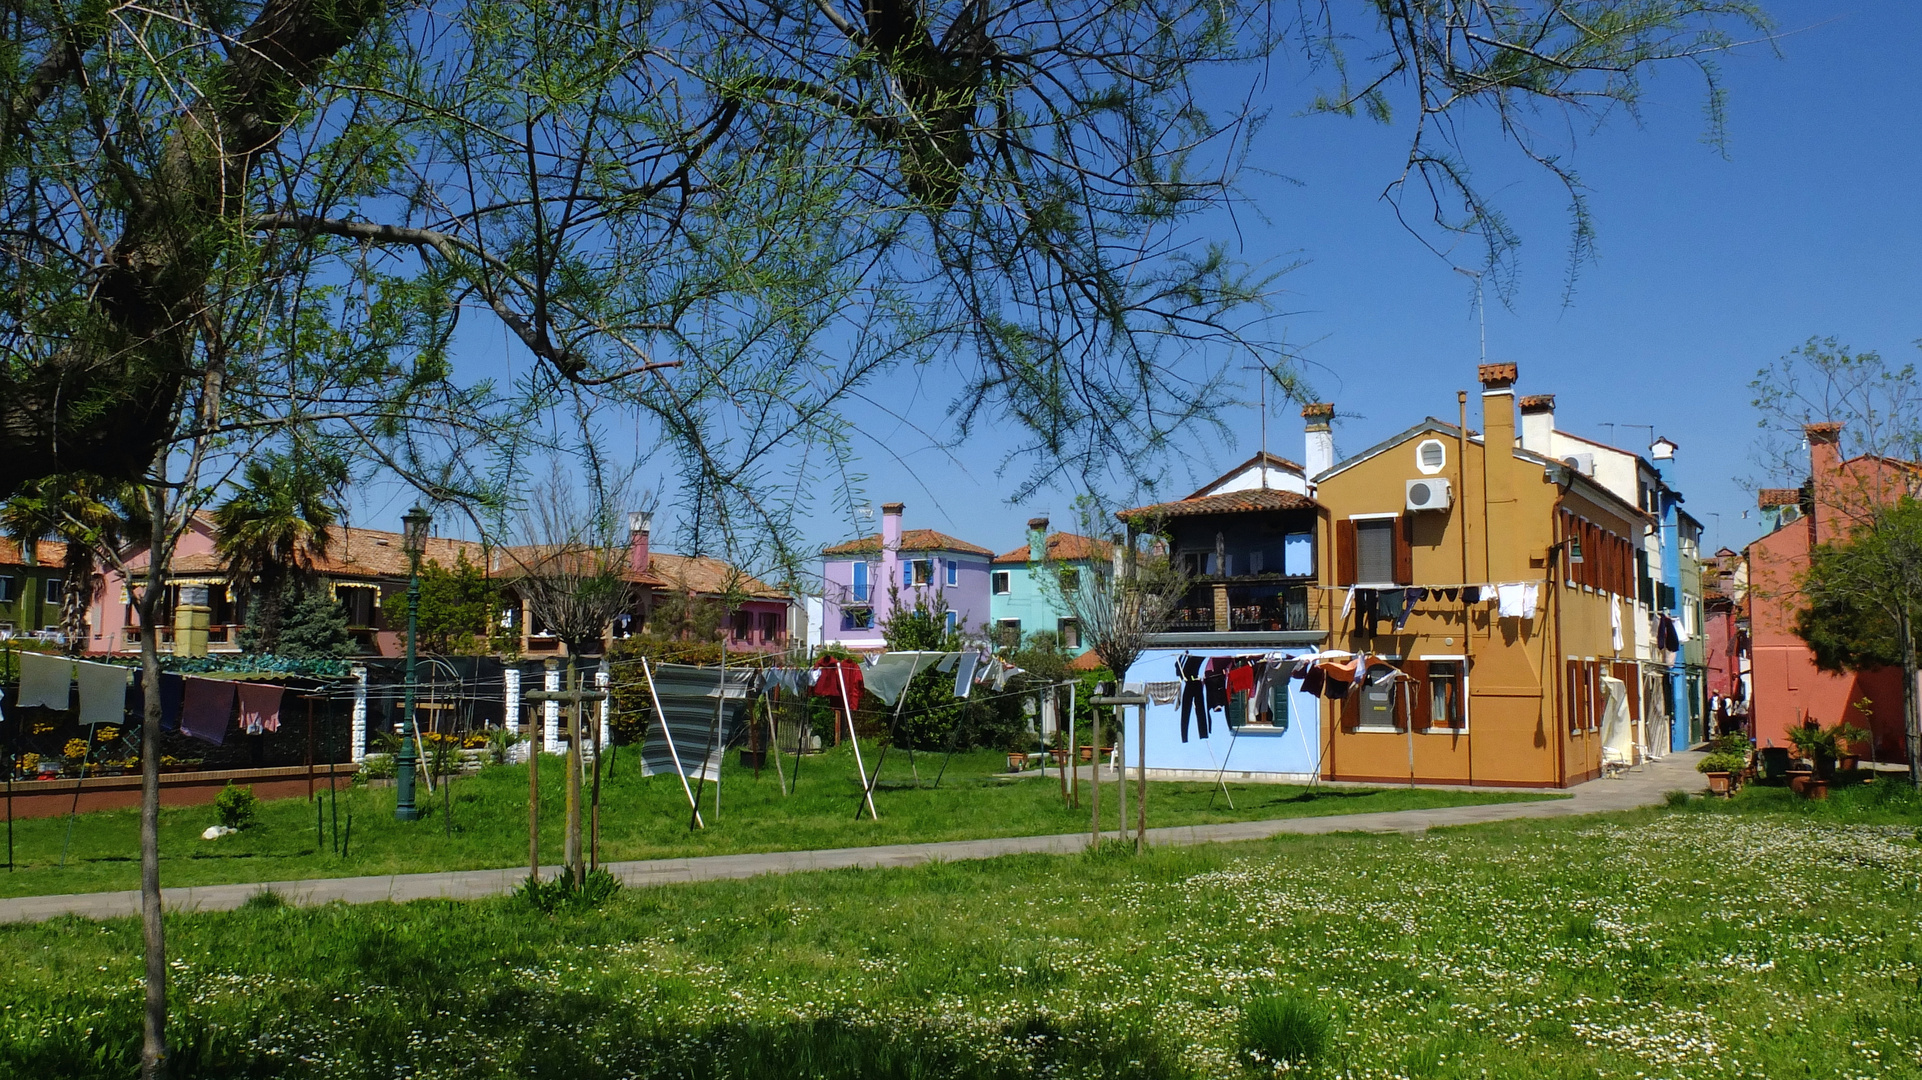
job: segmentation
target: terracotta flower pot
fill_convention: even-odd
[[[1085,764],[1093,761],[1093,747],[1089,745],[1083,745],[1079,747],[1079,761]]]
[[[1726,797],[1730,796],[1732,792],[1731,774],[1727,772],[1710,772],[1704,775],[1708,778],[1710,793]]]
[[[1018,752],[1008,752],[1006,755],[1010,772],[1017,772],[1022,770],[1026,763],[1027,754]]]
[[[1837,763],[1838,767],[1843,770],[1853,770],[1857,768],[1859,764],[1859,758],[1855,755],[1843,755],[1838,758]]]
[[[1806,787],[1806,797],[1812,800],[1826,800],[1828,796],[1829,785],[1828,781],[1819,779],[1811,779]]]
[[[1807,788],[1813,777],[1812,771],[1804,769],[1792,769],[1787,774],[1789,786],[1792,792],[1798,795],[1805,794]]]
[[[1067,764],[1069,755],[1066,749],[1057,748],[1049,750],[1054,766],[1063,767]]]

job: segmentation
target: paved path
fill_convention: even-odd
[[[1181,845],[1261,839],[1284,834],[1312,835],[1342,832],[1419,833],[1431,828],[1626,810],[1659,803],[1667,790],[1701,790],[1705,785],[1694,767],[1701,754],[1685,752],[1610,779],[1580,785],[1565,799],[1149,829],[1152,845]],[[1020,853],[1072,853],[1087,846],[1087,833],[606,863],[605,867],[632,887],[832,869],[898,867],[937,861],[957,861]],[[526,876],[517,868],[172,888],[164,892],[167,908],[180,911],[234,909],[261,889],[271,889],[293,904],[400,902],[430,898],[471,899],[512,892]],[[0,899],[0,922],[35,921],[70,914],[94,919],[138,915],[139,892],[127,891]]]

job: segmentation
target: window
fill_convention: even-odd
[[[852,596],[855,601],[867,601],[870,597],[869,563],[862,561],[853,564],[852,583]]]
[[[1436,475],[1442,471],[1446,462],[1446,447],[1442,441],[1435,439],[1427,439],[1418,444],[1416,449],[1417,469],[1425,475]]]
[[[1282,571],[1285,576],[1308,577],[1314,575],[1314,534],[1305,532],[1289,534],[1284,537],[1283,566]]]
[[[1060,647],[1074,649],[1082,647],[1081,630],[1078,620],[1070,618],[1065,618],[1057,620],[1057,636]]]
[[[873,628],[873,609],[866,607],[844,609],[842,615],[842,630],[864,630]]]
[[[774,643],[780,641],[782,637],[782,619],[780,613],[772,612],[760,612],[758,616],[760,638],[765,643]]]
[[[56,578],[49,578],[44,581],[44,603],[50,606],[58,606],[62,601],[64,594],[64,580]]]
[[[1466,727],[1462,662],[1458,660],[1437,660],[1427,662],[1424,694],[1427,725],[1432,729],[1462,730]]]
[[[374,614],[378,598],[378,591],[374,586],[336,586],[335,594],[350,627],[368,627],[374,625]],[[513,625],[504,621],[504,626]]]
[[[1022,624],[1019,618],[1005,618],[997,621],[996,626],[996,636],[999,643],[1006,647],[1015,648],[1020,645],[1022,634]]]
[[[1199,551],[1180,552],[1179,559],[1180,568],[1183,575],[1189,578],[1198,578],[1209,572],[1212,562],[1213,554]]]
[[[958,612],[950,610],[945,613],[945,625],[948,632],[953,633],[958,630]]]
[[[1374,664],[1367,668],[1360,694],[1360,708],[1359,727],[1369,730],[1400,731],[1400,724],[1396,704],[1399,679],[1395,668],[1382,664]]]
[[[991,587],[993,595],[1007,595],[1011,593],[1011,571],[994,571],[991,576]]]
[[[1065,592],[1078,592],[1080,588],[1080,569],[1071,567],[1061,569],[1059,573],[1060,588]]]
[[[1357,582],[1373,584],[1397,583],[1396,568],[1395,519],[1384,519],[1355,521],[1357,565]]]
[[[910,560],[905,564],[904,583],[910,586],[923,586],[932,585],[934,581],[934,569],[932,560]]]
[[[1261,550],[1253,550],[1248,557],[1248,574],[1257,575],[1263,573],[1265,552]]]
[[[11,603],[16,599],[15,580],[12,576],[0,575],[0,603]]]
[[[737,641],[745,641],[749,640],[752,628],[752,612],[738,610],[732,613],[730,624],[730,636]]]
[[[952,560],[948,560],[945,564],[945,584],[948,586],[957,586],[958,582],[958,564]]]

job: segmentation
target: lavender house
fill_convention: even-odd
[[[965,632],[981,632],[990,617],[989,582],[992,551],[930,529],[902,530],[903,503],[883,504],[882,532],[826,548],[822,550],[824,591],[822,641],[859,650],[876,650],[884,647],[881,629],[897,596],[902,605],[911,606],[918,595],[932,599],[938,592],[945,600],[951,625]]]

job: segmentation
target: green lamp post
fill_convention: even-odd
[[[417,757],[416,748],[416,646],[419,593],[418,573],[431,518],[427,511],[416,505],[403,515],[405,548],[410,568],[407,598],[407,623],[403,733],[396,773],[396,821],[414,821],[420,817],[415,798]]]

